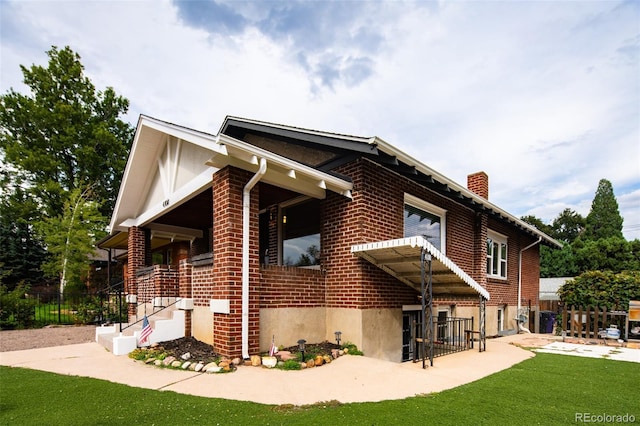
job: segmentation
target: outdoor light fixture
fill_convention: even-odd
[[[335,331],[335,336],[336,342],[338,346],[340,345],[341,337],[342,332],[340,331]]]
[[[302,355],[302,362],[304,362],[304,356],[306,340],[302,339],[301,339],[297,341],[298,345],[298,347]]]

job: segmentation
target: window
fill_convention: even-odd
[[[320,264],[320,242],[321,238],[320,231],[320,204],[319,200],[314,199],[303,202],[283,207],[281,211],[282,237],[282,265],[293,266],[312,266]]]
[[[492,277],[506,279],[507,275],[507,237],[488,230],[487,247],[487,276]]]
[[[405,193],[404,216],[404,237],[423,236],[440,251],[445,252],[446,221],[445,217],[446,211],[425,201],[411,195]]]

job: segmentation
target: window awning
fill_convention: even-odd
[[[480,295],[489,301],[489,292],[479,284],[450,259],[437,249],[422,236],[404,238],[351,246],[351,252],[355,255],[367,260],[404,283],[419,291],[421,287],[421,251],[425,250],[432,258],[432,290],[434,296],[475,296]]]

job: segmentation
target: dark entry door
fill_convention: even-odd
[[[413,360],[415,348],[414,343],[415,324],[419,321],[419,311],[404,311],[403,314],[403,325],[402,334],[403,338],[402,349],[402,361],[408,361]]]

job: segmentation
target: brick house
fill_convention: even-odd
[[[131,319],[142,305],[158,297],[181,298],[188,303],[186,333],[213,345],[219,354],[246,357],[267,350],[274,335],[277,344],[292,346],[301,338],[309,342],[334,341],[334,331],[341,330],[343,341],[353,342],[369,356],[400,362],[411,358],[424,311],[426,323],[436,326],[425,335],[431,344],[461,338],[459,324],[447,323],[448,319],[472,319],[463,326],[491,335],[518,327],[517,318],[523,307],[538,310],[539,245],[560,246],[556,241],[488,201],[488,176],[482,172],[469,175],[466,189],[379,138],[341,135],[228,116],[216,136],[144,116],[140,117],[111,222],[111,234],[99,243],[100,248],[127,249],[125,273]]]

